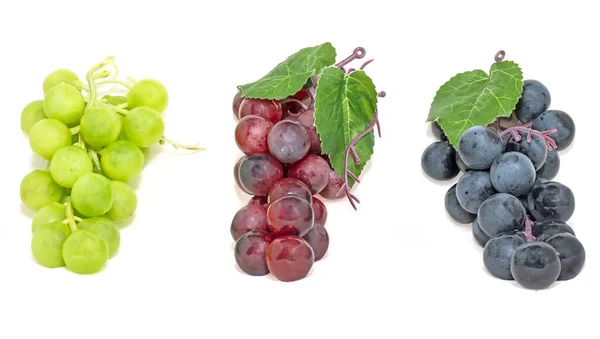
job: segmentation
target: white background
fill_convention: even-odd
[[[411,1],[409,5],[388,1],[211,1],[205,4],[189,1],[52,1],[3,1],[0,5],[0,81],[2,153],[0,243],[0,338],[179,338],[341,338],[351,335],[368,338],[422,338],[454,335],[461,338],[534,335],[545,338],[597,338],[597,314],[584,308],[597,309],[600,268],[596,166],[598,88],[597,10],[576,1],[562,1],[560,6],[545,2],[505,1]],[[236,269],[228,226],[234,214],[249,197],[236,191],[231,169],[239,155],[233,137],[231,102],[237,85],[256,80],[292,52],[327,41],[334,43],[340,60],[360,45],[376,60],[366,69],[379,89],[389,93],[379,104],[383,138],[376,140],[375,155],[355,192],[362,201],[355,213],[346,201],[328,204],[331,245],[327,258],[315,264],[309,278],[293,283],[282,283],[268,277],[248,277]],[[571,223],[587,251],[587,265],[578,278],[538,292],[521,289],[515,283],[494,279],[483,268],[481,250],[472,239],[470,225],[461,226],[451,222],[444,209],[443,196],[451,183],[436,184],[425,177],[420,168],[421,151],[433,140],[424,122],[435,90],[455,73],[479,68],[487,71],[499,48],[523,68],[525,77],[542,81],[552,93],[552,108],[566,110],[576,121],[577,135],[571,148],[561,154],[561,171],[557,179],[572,188],[578,200]],[[162,146],[142,175],[138,188],[139,207],[133,224],[122,232],[121,250],[102,273],[91,276],[78,276],[63,269],[49,270],[34,264],[30,254],[30,213],[24,211],[19,198],[20,179],[39,164],[19,128],[19,112],[29,101],[41,98],[43,78],[54,69],[66,67],[83,76],[90,67],[108,55],[115,55],[124,75],[159,78],[169,89],[170,103],[165,118],[167,135],[184,143],[199,142],[209,150],[189,157]]]

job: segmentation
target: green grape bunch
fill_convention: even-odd
[[[68,69],[58,69],[47,75],[42,84],[43,98],[28,103],[22,110],[20,124],[34,154],[46,160],[49,164],[43,169],[36,169],[25,175],[20,184],[20,197],[23,204],[35,213],[31,225],[32,236],[31,249],[35,261],[43,267],[52,268],[66,267],[69,271],[80,274],[93,274],[102,271],[119,250],[121,229],[134,214],[138,205],[137,194],[129,182],[140,175],[146,163],[150,147],[168,144],[179,150],[200,151],[204,149],[197,145],[183,145],[166,137],[163,116],[170,100],[166,87],[156,79],[144,79],[136,81],[130,77],[121,79],[113,57],[109,57],[93,67],[86,73],[85,82],[74,72]]]

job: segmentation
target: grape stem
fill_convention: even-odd
[[[94,165],[97,171],[101,172],[102,171],[97,151],[94,150],[90,148],[88,151]]]
[[[528,242],[530,242],[536,240],[536,237],[533,236],[532,231],[532,222],[531,218],[527,215],[525,219],[525,235]]]
[[[199,151],[203,151],[206,149],[201,147],[200,148],[199,144],[193,145],[186,145],[180,144],[170,139],[163,135],[161,140],[159,142],[162,146],[166,143],[170,144],[173,147],[178,150],[183,149],[197,152]]]
[[[76,126],[74,127],[73,127],[69,129],[72,135],[74,135],[80,132],[80,126]]]
[[[76,231],[77,229],[76,223],[75,220],[76,217],[74,216],[72,204],[71,200],[69,199],[66,206],[66,214],[69,228],[70,228],[72,232]]]
[[[549,135],[558,131],[555,129],[541,132],[537,130],[531,128],[532,122],[522,124],[519,121],[516,125],[508,128],[498,133],[501,138],[509,133],[513,137],[516,142],[519,142],[522,138],[519,132],[523,132],[527,134],[527,141],[531,143],[532,135],[536,135],[542,138],[547,149],[551,151],[557,149],[557,144]]]
[[[366,129],[361,133],[353,139],[347,147],[345,152],[344,167],[344,183],[336,195],[340,195],[344,191],[350,203],[355,210],[357,210],[356,203],[360,204],[360,200],[354,195],[349,191],[351,190],[348,177],[351,177],[356,183],[360,183],[359,179],[349,168],[349,157],[352,156],[354,163],[358,166],[361,162],[361,160],[357,153],[355,149],[356,144],[365,136],[373,130],[378,123],[378,113],[377,109],[374,113],[374,117],[372,121]]]
[[[124,108],[120,105],[116,106],[111,104],[99,102],[97,102],[96,105],[98,106],[110,108],[114,110],[118,113],[123,115],[127,115],[130,111]]]

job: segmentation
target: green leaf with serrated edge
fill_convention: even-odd
[[[271,99],[280,100],[294,94],[304,86],[310,76],[320,73],[323,68],[335,64],[336,52],[332,44],[328,42],[317,46],[304,48],[289,57],[284,61],[278,65],[266,75],[257,81],[237,87],[242,90],[242,96],[246,98]]]
[[[491,123],[498,117],[508,117],[515,108],[523,90],[523,75],[519,65],[511,61],[503,61],[492,64],[489,77],[483,70],[476,70],[457,74],[447,82],[439,88],[431,105],[427,121],[437,121],[448,138],[449,142],[456,148],[460,137],[466,130],[473,126],[485,126]]]
[[[377,104],[377,92],[372,80],[364,71],[354,71],[347,75],[340,69],[336,67],[329,67],[324,69],[318,82],[315,97],[315,124],[321,139],[323,153],[328,154],[333,168],[344,179],[345,152],[347,147],[353,139],[364,131],[373,120]],[[372,130],[360,140],[354,148],[361,161],[357,166],[350,156],[347,167],[358,177],[373,153],[374,141],[374,135]],[[349,188],[353,186],[354,180],[349,176]]]

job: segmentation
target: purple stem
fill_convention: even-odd
[[[369,64],[375,60],[373,59],[371,59],[367,61],[360,67],[360,70],[364,70],[365,67]]]
[[[359,165],[361,161],[356,152],[354,147],[360,140],[374,129],[377,124],[378,120],[378,113],[377,109],[374,113],[374,117],[373,120],[366,129],[352,140],[346,149],[344,163],[344,183],[341,189],[339,190],[338,195],[344,190],[353,208],[357,210],[356,203],[360,203],[359,199],[350,192],[348,177],[349,176],[358,182],[359,182],[357,176],[352,173],[348,168],[349,164],[349,158],[351,155],[354,159],[355,164]]]
[[[497,52],[494,58],[496,62],[500,62],[504,60],[505,55],[506,55],[504,50],[501,50]]]
[[[356,47],[352,54],[343,60],[337,63],[336,66],[341,68],[356,59],[360,59],[363,58],[366,53],[366,50],[362,47]]]
[[[527,141],[531,143],[532,135],[536,135],[542,138],[546,147],[551,151],[557,148],[557,144],[549,135],[558,131],[555,129],[541,132],[537,130],[531,128],[532,122],[529,122],[524,124],[514,126],[506,129],[497,134],[502,137],[508,134],[511,134],[515,141],[519,142],[522,138],[518,132],[523,132],[527,133]]]
[[[311,87],[307,89],[307,91],[309,94],[311,100],[309,105],[309,109],[314,109],[315,99],[315,92],[314,87]]]
[[[525,235],[528,242],[536,240],[536,239],[532,234],[532,221],[530,217],[528,216],[526,216],[525,223]]]
[[[301,106],[301,108],[305,111],[309,109],[309,106],[308,106],[301,101],[298,100],[293,98],[288,98],[286,99],[281,101],[281,104],[283,104],[287,103],[292,102],[296,103]]]

